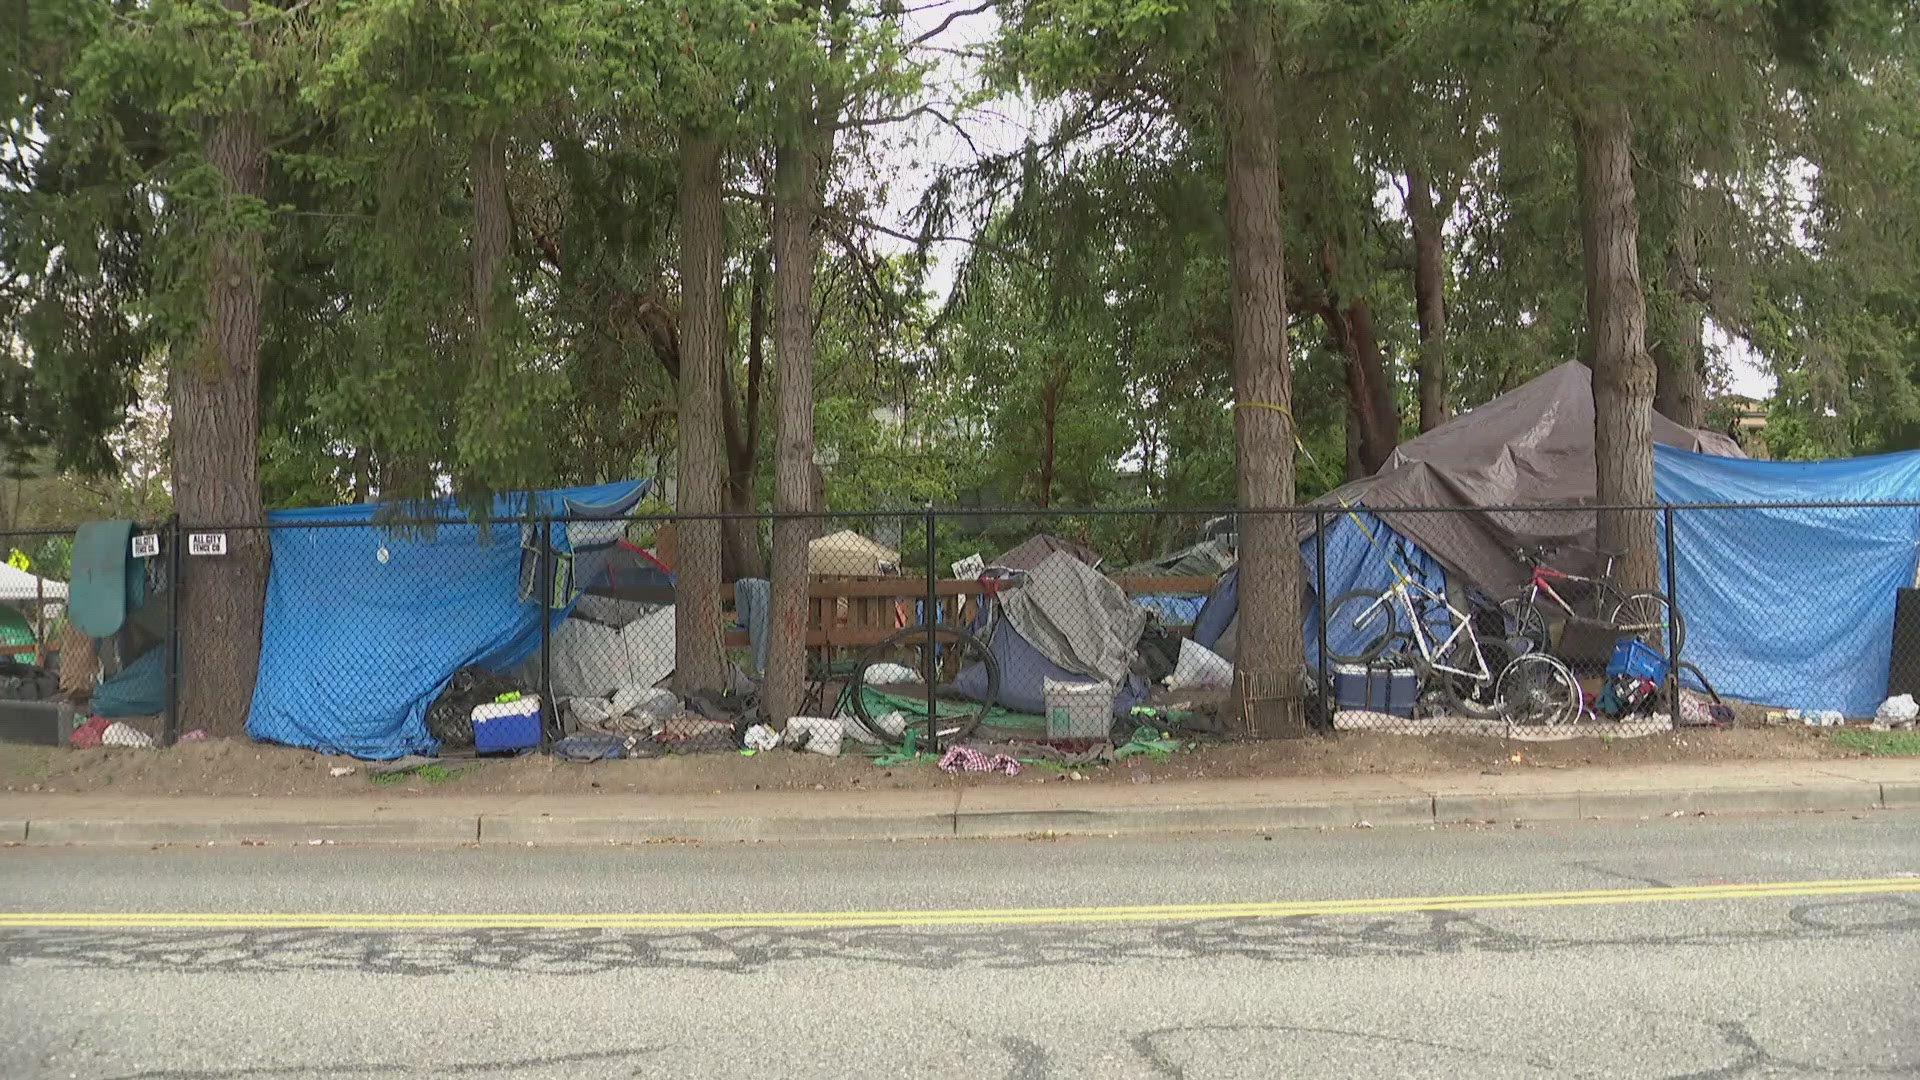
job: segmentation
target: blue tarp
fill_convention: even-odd
[[[521,600],[522,526],[516,523],[438,525],[430,535],[398,536],[376,522],[380,506],[362,505],[276,512],[259,673],[247,733],[257,739],[374,759],[438,753],[438,743],[426,733],[425,713],[457,668],[472,665],[503,671],[524,662],[539,647],[540,597]],[[637,481],[536,494],[535,512],[562,513],[568,508],[628,506],[645,488]],[[503,496],[494,502],[494,519],[526,516],[526,496]],[[555,551],[570,551],[566,528],[553,526]],[[450,503],[438,508],[440,516],[455,517],[458,510]],[[555,625],[567,617],[569,608],[550,615]]]
[[[1325,598],[1328,602],[1351,590],[1383,591],[1395,582],[1394,567],[1444,596],[1447,579],[1441,565],[1420,547],[1365,510],[1326,519]],[[1193,635],[1197,643],[1213,649],[1238,614],[1238,569],[1223,575],[1196,617]],[[1305,611],[1303,615],[1306,659],[1309,666],[1318,666],[1318,602],[1314,595],[1320,579],[1314,537],[1301,542]],[[1362,643],[1357,640],[1343,640],[1330,627],[1330,652],[1355,652]],[[1395,606],[1395,626],[1409,631],[1405,610]],[[1447,631],[1436,622],[1432,627],[1443,636]]]
[[[1852,717],[1871,716],[1886,691],[1896,590],[1913,584],[1920,529],[1920,509],[1879,506],[1863,508],[1748,509],[1714,507],[1674,512],[1675,602],[1686,622],[1685,658],[1700,667],[1722,695],[1786,707],[1840,711]],[[1896,501],[1920,499],[1920,452],[1809,463],[1744,460],[1701,455],[1659,445],[1656,449],[1656,494],[1665,503]]]

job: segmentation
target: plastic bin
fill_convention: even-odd
[[[1113,706],[1118,687],[1110,683],[1058,681],[1050,678],[1044,681],[1043,689],[1046,708],[1046,730],[1048,739],[1105,739],[1111,734]]]
[[[1609,678],[1624,674],[1647,679],[1657,684],[1664,683],[1667,674],[1668,660],[1657,651],[1638,639],[1626,638],[1616,642],[1606,673]]]
[[[1365,665],[1334,664],[1331,669],[1336,707],[1341,710],[1363,710],[1411,718],[1418,698],[1418,677],[1411,668],[1370,667]]]

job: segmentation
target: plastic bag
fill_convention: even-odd
[[[1880,704],[1875,713],[1875,721],[1891,726],[1910,726],[1920,715],[1920,705],[1911,694],[1902,694],[1890,697]]]
[[[743,741],[748,749],[759,751],[773,750],[780,745],[781,737],[774,729],[764,724],[754,724],[746,729]]]
[[[844,727],[840,720],[827,718],[794,716],[788,720],[783,738],[784,744],[827,756],[838,756],[841,750]]]
[[[1167,684],[1173,690],[1213,689],[1222,690],[1232,688],[1233,666],[1229,661],[1190,639],[1184,639],[1181,644],[1178,660]]]

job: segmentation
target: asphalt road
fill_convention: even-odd
[[[1729,898],[1711,889],[1727,884],[1920,877],[1920,815],[1882,814],[1513,829],[1385,830],[1215,838],[439,850],[282,847],[121,851],[17,848],[0,852],[0,913],[120,913],[97,928],[0,928],[0,1076],[102,1078],[808,1076],[1086,1077],[1854,1077],[1920,1075],[1920,893],[1817,886],[1803,895]],[[674,913],[717,923],[675,928],[158,928],[135,912],[377,915]],[[1612,896],[1500,901],[1501,906],[1259,918],[1157,911],[1084,916],[1064,909],[1562,893],[1581,889]],[[879,913],[900,925],[727,926],[738,912]],[[914,912],[969,908],[975,921],[938,925]],[[1673,898],[1644,903],[1633,890],[1670,890]]]

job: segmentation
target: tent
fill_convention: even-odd
[[[1095,552],[1083,545],[1050,534],[1040,533],[1028,538],[989,561],[989,565],[1001,566],[1016,570],[1033,571],[1054,553],[1063,552],[1092,568],[1098,568],[1102,560]]]
[[[1145,698],[1146,686],[1131,669],[1147,619],[1146,611],[1130,603],[1116,584],[1067,552],[1055,552],[1032,571],[1026,584],[1006,594],[1001,601],[1004,617],[994,625],[988,646],[999,662],[1001,680],[997,704],[1020,712],[1045,713],[1045,681],[1106,682],[1117,686],[1113,715],[1123,717]],[[960,672],[954,683],[956,692],[977,701],[985,699],[986,681],[983,667],[975,665]]]
[[[1149,577],[1170,576],[1192,577],[1217,575],[1231,568],[1235,560],[1233,550],[1224,538],[1209,538],[1188,546],[1133,565],[1122,572],[1123,576]]]
[[[898,575],[900,556],[898,552],[851,530],[842,530],[810,541],[808,548],[808,574],[820,577],[881,577]]]
[[[33,602],[43,597],[48,601],[65,599],[68,595],[67,583],[42,578],[4,563],[0,563],[0,601],[12,603]]]
[[[620,530],[611,527],[645,492],[644,482],[625,483],[496,498],[487,524],[467,520],[450,501],[435,508],[449,522],[418,534],[396,532],[381,523],[382,506],[364,505],[283,511],[270,514],[272,555],[258,677],[247,732],[257,739],[374,759],[437,753],[439,744],[426,731],[425,713],[458,668],[472,665],[505,672],[538,650],[542,606],[538,592],[528,592],[529,528],[511,519],[534,513],[605,518],[607,526],[552,525],[550,537],[557,559],[569,565],[584,554],[581,543],[607,544]],[[571,614],[571,598],[549,615],[556,628]]]
[[[1595,495],[1594,418],[1589,368],[1571,361],[1400,446],[1377,474],[1348,483],[1315,502],[1330,509],[1326,517],[1326,597],[1331,598],[1351,589],[1382,589],[1393,583],[1392,562],[1437,590],[1471,588],[1493,597],[1511,596],[1527,581],[1527,569],[1511,554],[1516,546],[1535,544],[1566,549],[1569,555],[1592,548],[1595,517],[1591,510],[1550,509],[1593,503]],[[1238,579],[1225,576],[1196,618],[1196,640],[1229,656],[1233,651]],[[1738,446],[1723,435],[1684,428],[1654,414],[1655,442],[1698,454],[1743,458]],[[1313,518],[1299,520],[1305,579],[1310,590],[1318,577]],[[1312,606],[1307,613],[1309,655],[1318,649]],[[1418,513],[1405,508],[1449,508]]]

